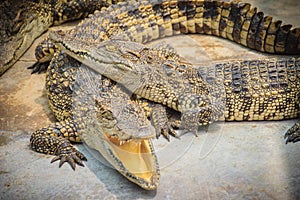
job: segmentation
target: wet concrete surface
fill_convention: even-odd
[[[249,122],[217,123],[209,127],[208,131],[204,130],[199,130],[199,138],[191,134],[186,134],[179,140],[172,138],[170,144],[162,138],[154,141],[161,169],[161,176],[160,185],[156,191],[146,191],[133,184],[113,169],[104,164],[99,158],[93,157],[92,152],[82,144],[75,146],[89,158],[86,167],[77,167],[74,172],[67,163],[59,169],[57,163],[49,164],[53,156],[40,154],[32,151],[29,145],[29,138],[33,131],[56,122],[48,106],[44,85],[45,81],[45,74],[31,74],[26,68],[34,63],[34,48],[47,34],[47,33],[36,41],[24,56],[5,74],[0,79],[0,195],[0,199],[300,199],[300,145],[296,143],[286,145],[283,138],[284,133],[298,120],[291,120],[271,122]],[[163,40],[167,43],[172,45],[182,57],[195,64],[209,64],[226,60],[269,56],[245,48],[228,41],[211,36],[197,35],[183,35]],[[249,1],[271,15],[300,27],[299,2],[291,1]],[[71,23],[60,27],[55,27],[51,29],[70,28],[75,24]]]

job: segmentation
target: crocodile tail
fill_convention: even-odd
[[[247,3],[237,2],[227,2],[217,3],[217,6],[213,6],[213,2],[205,2],[203,6],[211,9],[204,9],[203,18],[203,24],[206,25],[208,16],[211,18],[211,33],[214,35],[223,37],[252,49],[263,52],[281,54],[300,54],[300,28],[294,28],[289,24],[284,24],[279,20],[273,20],[271,16],[266,16],[256,8]],[[211,13],[210,15],[206,14],[207,12]],[[220,13],[217,15],[213,13]]]
[[[281,54],[300,54],[300,28],[293,28],[292,25],[284,24],[279,20],[274,20],[269,16],[264,16],[264,13],[247,3],[234,1],[228,2],[202,0],[204,1],[190,1],[178,2],[177,5],[180,14],[185,12],[186,20],[177,24],[173,24],[173,28],[181,33],[198,33],[212,35],[225,38],[252,49],[263,52]]]
[[[115,34],[120,34],[123,30],[130,40],[144,43],[156,39],[174,35],[191,33],[212,35],[228,39],[249,48],[263,52],[281,54],[300,54],[300,28],[293,28],[292,25],[283,24],[281,20],[274,20],[269,16],[265,16],[264,13],[249,4],[235,1],[196,0],[177,1],[179,0],[167,1],[154,1],[124,3],[109,7],[108,9],[82,22],[82,26],[89,27],[97,27],[100,23],[104,31],[102,36],[94,35],[93,31],[85,27],[83,30],[77,29],[75,35],[81,37],[89,32],[97,40],[105,40]],[[102,19],[105,15],[106,20]]]

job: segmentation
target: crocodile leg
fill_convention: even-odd
[[[138,103],[144,110],[146,115],[151,122],[151,123],[154,127],[156,131],[156,136],[157,140],[162,134],[169,142],[170,140],[170,136],[172,136],[179,139],[180,137],[181,136],[176,133],[176,130],[180,129],[181,127],[180,113],[168,108],[168,107],[162,105],[145,99],[139,99],[135,98]]]
[[[162,135],[169,141],[170,141],[170,135],[171,135],[176,138],[179,138],[175,130],[177,127],[176,128],[175,123],[172,123],[167,115],[167,112],[166,107],[160,104],[157,104],[155,103],[152,108],[151,114],[150,118],[153,126],[155,127],[156,131],[156,137],[159,138],[161,134]]]
[[[55,155],[55,156],[50,163],[60,160],[59,167],[61,167],[66,161],[70,164],[73,170],[75,170],[76,164],[81,165],[79,166],[84,166],[82,161],[87,161],[86,157],[73,146],[70,142],[81,142],[81,141],[78,135],[77,129],[73,122],[67,120],[65,121],[58,122],[50,126],[36,131],[31,135],[30,142],[32,149],[40,153]]]

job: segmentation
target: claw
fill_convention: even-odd
[[[59,168],[67,161],[67,157],[66,156],[62,156],[59,163]],[[74,167],[72,165],[71,163],[71,165],[74,170]],[[69,160],[68,161],[70,164]]]
[[[285,140],[286,138],[286,144],[290,142],[294,142],[293,143],[300,141],[300,122],[297,123],[287,131],[284,137]]]
[[[77,164],[81,166],[84,167],[84,165],[82,161],[87,161],[87,158],[80,152],[77,149],[73,148],[69,148],[69,146],[65,146],[65,149],[61,150],[60,154],[59,155],[54,157],[51,161],[51,163],[55,162],[59,160],[60,160],[59,164],[59,168],[66,162],[68,162],[72,168],[74,171],[76,167],[76,163]],[[67,145],[67,143],[64,143],[64,145]]]
[[[296,138],[293,142],[294,143],[300,141],[300,137]]]
[[[288,137],[287,135],[286,144],[288,144],[290,142],[295,143],[299,141],[300,141],[300,135],[289,135]]]
[[[31,70],[31,74],[35,74],[36,73],[40,74],[41,73],[46,72],[47,69],[49,65],[49,62],[42,63],[38,62],[35,63],[31,66],[27,67],[29,68],[26,68]]]
[[[76,160],[78,158],[80,160],[87,161],[87,158],[80,152],[75,149],[76,151]]]
[[[163,130],[162,128],[161,133],[168,141],[170,141],[169,130],[164,129]],[[170,127],[166,128],[168,129]]]
[[[79,159],[82,159],[80,160],[87,161],[87,158],[85,157]]]
[[[160,136],[161,135],[165,136],[163,137],[166,138],[169,142],[170,140],[170,135],[178,139],[180,139],[180,136],[176,133],[175,129],[177,129],[177,126],[175,126],[170,122],[166,122],[166,123],[163,127],[156,131],[157,134],[156,135],[157,140]]]
[[[73,155],[72,159],[79,165],[83,167],[84,167],[84,165],[81,159],[77,156]]]
[[[170,131],[169,129],[169,134],[176,138],[180,138],[179,137],[176,132],[172,129]]]
[[[51,161],[50,163],[57,162],[55,161],[60,160],[60,157],[59,156],[55,156]]]
[[[198,137],[199,135],[198,134],[198,130],[193,130],[195,131],[192,131],[195,136]]]

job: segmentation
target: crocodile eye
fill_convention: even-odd
[[[128,53],[128,54],[133,56],[137,58],[140,58],[141,57],[140,53],[135,51],[127,50],[126,53]]]
[[[130,60],[134,62],[138,62],[141,56],[139,52],[131,51],[132,50],[127,50],[123,55],[123,57]]]
[[[151,55],[148,55],[147,58],[147,62],[149,63],[153,62],[153,58],[154,59]]]

